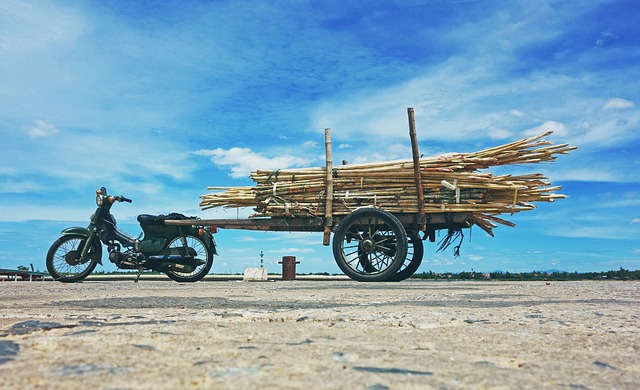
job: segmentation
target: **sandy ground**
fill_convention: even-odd
[[[136,284],[131,281],[88,281],[74,285],[51,282],[0,282],[0,387],[10,389],[49,388],[136,389],[222,388],[393,389],[637,389],[640,382],[640,282],[453,282],[415,281],[369,284],[349,281],[203,282],[191,284],[144,280]]]

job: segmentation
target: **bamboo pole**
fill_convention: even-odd
[[[325,128],[325,140],[326,162],[325,171],[326,169],[326,193],[325,216],[325,223],[323,239],[323,245],[327,246],[330,245],[330,238],[332,222],[333,198],[333,178],[332,155],[332,151],[330,133],[330,128]]]
[[[417,192],[417,200],[420,228],[421,232],[426,230],[426,222],[424,206],[424,196],[422,184],[420,164],[420,157],[415,124],[414,111],[413,107],[408,108],[409,131],[412,148],[414,175]]]

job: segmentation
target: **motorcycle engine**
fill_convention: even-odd
[[[141,253],[137,253],[130,249],[123,252],[120,251],[121,247],[118,243],[113,243],[109,245],[109,260],[113,263],[119,268],[124,269],[137,269],[142,266],[146,261],[145,257]]]

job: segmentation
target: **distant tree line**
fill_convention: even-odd
[[[585,272],[581,273],[577,272],[557,271],[540,271],[522,272],[518,273],[510,272],[497,271],[486,273],[474,271],[450,272],[438,273],[431,271],[414,274],[411,278],[418,279],[445,280],[480,280],[527,281],[564,281],[587,280],[640,280],[640,270],[630,271],[621,267],[619,270],[604,271],[598,272]],[[121,270],[106,272],[104,270],[94,271],[94,274],[105,275],[114,275],[135,273],[135,271]],[[340,274],[332,274],[325,272],[320,272],[316,273],[300,273],[297,275],[315,275],[334,276]],[[164,274],[160,272],[148,271],[144,274]],[[17,270],[27,270],[27,267],[19,266]],[[241,275],[241,273],[236,273],[233,275]]]
[[[598,272],[589,272],[543,271],[536,271],[515,273],[498,271],[486,273],[471,271],[465,271],[457,273],[435,273],[431,271],[413,274],[412,278],[422,279],[445,280],[494,280],[517,281],[561,281],[584,280],[640,280],[640,270],[630,271],[621,267],[619,270],[604,271]]]

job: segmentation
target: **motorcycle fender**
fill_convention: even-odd
[[[218,255],[216,242],[215,241],[212,234],[209,232],[205,231],[203,236],[205,239],[205,241],[212,251],[214,255]]]
[[[76,235],[74,234],[82,235],[86,237],[89,237],[89,230],[85,227],[71,227],[65,229],[61,231],[61,235]],[[103,264],[102,263],[101,259],[97,262],[101,265]]]
[[[214,240],[212,235],[210,234],[205,234],[206,242],[209,246],[214,255],[219,256],[218,253],[217,245],[216,244],[216,240]]]
[[[218,256],[219,255],[217,251],[217,245],[212,234],[209,231],[193,228],[187,233],[202,237],[204,240],[206,245],[207,245],[214,255]]]
[[[62,236],[63,235],[67,235],[78,234],[83,235],[88,237],[89,235],[89,230],[85,227],[70,227],[61,231]]]

